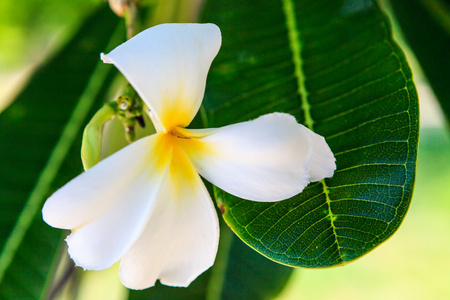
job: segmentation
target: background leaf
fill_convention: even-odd
[[[19,5],[12,1],[0,1],[0,58],[1,74],[7,69],[14,68],[19,65],[23,65],[25,61],[29,63],[41,57],[43,53],[47,53],[52,48],[60,46],[61,42],[65,43],[79,26],[81,21],[87,17],[100,2],[97,0],[80,0],[64,1],[48,0],[44,1],[34,0],[22,0]],[[38,51],[35,50],[38,45],[40,46]],[[58,39],[54,40],[57,33]]]
[[[205,21],[216,23],[222,29],[223,45],[212,67],[208,81],[204,118],[210,128],[252,119],[275,111],[291,113],[298,120],[326,138],[337,160],[337,170],[333,178],[309,185],[302,193],[288,200],[275,203],[261,203],[243,200],[216,189],[216,200],[223,210],[225,221],[243,241],[264,255],[283,264],[306,267],[324,267],[342,264],[357,258],[371,250],[392,235],[401,223],[409,206],[414,181],[418,136],[418,108],[417,97],[410,70],[403,54],[392,38],[390,26],[374,1],[335,0],[331,1],[301,0],[260,1],[250,0],[228,0],[224,1],[209,1],[205,13]]]
[[[448,72],[450,68],[450,2],[431,0],[420,1],[418,0],[410,0],[406,6],[404,1],[398,0],[390,0],[394,12],[397,20],[408,42],[419,62],[431,86],[439,101],[448,121],[450,117],[450,88]]]
[[[102,95],[112,74],[112,67],[100,63],[99,52],[104,51],[116,28],[118,20],[105,6],[89,19],[74,38],[57,56],[36,72],[26,87],[13,104],[0,115],[0,125],[2,129],[0,133],[0,163],[2,170],[0,177],[0,299],[37,299],[46,297],[46,289],[51,282],[51,275],[54,269],[63,235],[62,231],[51,228],[42,221],[41,212],[42,203],[50,193],[82,171],[79,154],[81,135],[85,119],[99,107],[103,99]],[[115,33],[114,45],[123,39],[124,33]]]
[[[233,232],[227,269],[224,280],[221,292],[216,299],[272,299],[280,292],[286,283],[292,271],[292,268],[277,264],[260,255],[244,244]]]

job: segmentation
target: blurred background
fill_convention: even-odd
[[[393,24],[396,37],[405,52],[412,67],[421,105],[421,128],[415,192],[409,212],[397,233],[391,238],[372,252],[347,266],[328,269],[308,270],[302,269],[296,270],[277,300],[303,299],[450,299],[450,131],[438,104],[415,59],[402,37],[397,27]],[[81,24],[83,18],[97,6],[102,4],[102,0],[76,0],[66,1],[44,0],[21,0],[19,5],[17,1],[0,0],[0,112],[7,106],[35,68],[58,50]],[[128,293],[119,283],[116,267],[105,271],[83,273],[81,288],[78,295],[78,299],[121,299]]]

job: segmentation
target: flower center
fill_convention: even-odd
[[[193,159],[197,159],[205,155],[209,155],[213,150],[210,145],[202,140],[203,135],[199,133],[191,131],[182,127],[176,126],[170,129],[167,133],[162,133],[164,143],[163,141],[164,148],[163,153],[171,153],[175,156],[179,155],[175,153],[183,153],[189,160]]]
[[[184,129],[184,128],[179,127],[175,127],[170,130],[170,134],[178,138],[185,139],[191,139],[191,136],[189,135],[189,131]]]

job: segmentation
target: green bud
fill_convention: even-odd
[[[81,155],[83,166],[86,171],[92,167],[100,161],[101,147],[101,139],[102,127],[104,123],[112,119],[116,114],[115,105],[114,101],[110,103],[107,103],[96,113],[88,124],[85,128],[83,135],[81,151]]]
[[[132,87],[129,84],[122,94],[122,95],[117,98],[115,102],[116,106],[116,115],[121,122],[124,126],[125,130],[125,136],[128,142],[130,143],[134,142],[136,137],[135,132],[135,127],[137,123],[142,127],[146,126],[145,125],[142,115],[143,108],[142,101]]]

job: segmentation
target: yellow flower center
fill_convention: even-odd
[[[172,181],[179,191],[188,189],[195,186],[196,186],[194,181],[199,181],[198,175],[190,159],[191,157],[201,155],[207,154],[209,148],[207,144],[198,139],[198,135],[186,129],[178,127],[175,127],[166,133],[161,132],[157,133],[158,139],[155,145],[155,157],[150,157],[149,160],[157,161],[156,162],[155,168],[157,172],[165,172],[166,168],[168,168],[168,176],[170,176]]]

